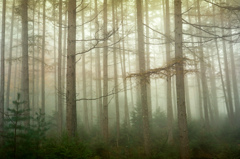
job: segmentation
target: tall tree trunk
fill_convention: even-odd
[[[101,97],[102,95],[102,90],[101,73],[101,64],[100,49],[98,48],[96,48],[96,62],[95,60],[96,67],[95,65],[96,69],[96,87],[97,97]],[[102,98],[99,98],[97,101],[97,117],[98,123],[100,127],[101,131],[102,136],[103,134],[103,122],[102,118],[103,102]],[[99,25],[98,16],[95,19],[95,31],[99,31]],[[94,9],[95,15],[98,15],[98,3],[97,0],[95,0],[95,7]],[[97,37],[95,38],[99,38],[98,34],[96,35]]]
[[[149,116],[150,122],[152,119],[152,108],[151,93],[151,80],[149,76],[147,86],[147,93],[148,97],[147,97],[148,102],[148,106]],[[147,57],[146,62],[146,69],[149,70],[150,68],[150,53],[149,42],[150,44],[149,39],[149,29],[150,28],[146,27],[146,53]],[[149,26],[149,6],[148,1],[150,0],[145,0],[145,8],[146,16],[145,14],[146,18],[146,25]]]
[[[122,70],[123,74],[123,78],[124,94],[124,122],[129,129],[130,125],[129,114],[128,99],[127,85],[126,76],[126,61],[125,46],[125,41],[123,38],[122,42],[123,56],[123,62],[122,60],[123,68]],[[124,36],[124,30],[125,30],[123,22],[124,21],[123,14],[123,0],[121,0],[121,16],[122,24],[121,28],[122,26],[122,32]]]
[[[62,0],[59,0],[59,26],[58,43],[58,129],[60,134],[61,134],[63,126],[63,102],[62,98],[63,93],[62,90],[63,85],[62,82]]]
[[[189,82],[188,77],[189,76],[185,75],[185,82],[184,80],[185,86],[185,97],[186,103],[187,115],[189,121],[190,119],[190,122],[192,118],[191,113],[190,99],[189,88]]]
[[[37,66],[36,82],[36,99],[37,99],[36,103],[36,107],[39,108],[40,106],[39,107],[40,103],[40,88],[41,90],[40,85],[40,60],[39,62],[38,60],[37,64],[36,68]],[[38,29],[37,34],[40,35],[40,28],[41,28],[40,24],[41,26],[40,21],[40,4],[38,4],[38,10],[37,8],[38,16]],[[40,53],[40,39],[38,36],[37,41],[37,57],[39,60],[41,56]]]
[[[190,158],[189,149],[188,128],[187,130],[187,119],[185,101],[184,79],[184,71],[183,60],[183,56],[182,41],[183,43],[182,36],[182,13],[181,0],[174,0],[175,20],[175,55],[176,61],[178,61],[176,64],[176,81],[177,97],[178,117],[178,123],[180,142],[180,158],[183,159],[188,159]]]
[[[92,92],[93,92],[93,71],[92,73],[93,69],[93,51],[90,51],[90,71],[91,69],[90,78],[90,86],[89,91]],[[93,102],[94,101],[90,100],[89,104],[90,110],[90,115],[89,126],[91,130],[93,127],[93,123],[94,119],[93,112],[94,111],[93,108]],[[94,30],[91,26],[93,25],[92,22],[90,22],[89,27],[89,31],[91,36]],[[90,11],[90,16],[94,16],[94,12],[92,12],[92,8]],[[90,0],[90,7],[91,9],[92,7],[92,0]],[[90,95],[91,100],[93,98],[93,93],[91,93]],[[90,43],[91,45],[91,42]]]
[[[10,44],[9,59],[8,74],[7,88],[6,95],[6,108],[9,108],[9,104],[10,92],[11,79],[12,65],[12,57],[13,41],[13,34],[14,22],[15,14],[14,10],[15,6],[15,0],[13,0],[12,9],[11,27],[10,38]]]
[[[236,113],[235,115],[239,121],[240,113],[240,104],[239,97],[238,86],[236,72],[235,58],[233,48],[233,44],[231,43],[229,43],[230,53],[231,73],[232,77],[233,91],[234,96],[235,108]],[[232,41],[232,37],[231,36],[230,41]],[[230,35],[232,32],[231,30],[231,32]]]
[[[76,136],[77,126],[76,104],[76,54],[76,5],[76,0],[69,0],[68,5],[68,34],[67,53],[67,86],[66,91],[67,89],[66,96],[66,119],[67,131],[69,136],[72,137]]]
[[[85,54],[83,54],[82,57],[82,70],[83,84],[82,82],[83,86],[83,98],[85,99],[87,95],[87,91],[86,76],[86,69]],[[89,131],[89,120],[88,105],[87,100],[83,100],[84,112],[84,123],[85,129],[88,133]],[[85,16],[84,13],[84,9],[82,9],[82,37],[83,41],[82,42],[82,49],[84,52],[85,48],[85,41],[84,43],[85,35],[85,30],[84,25],[85,27],[84,22],[85,22],[84,17]],[[82,8],[86,7],[84,5],[84,2],[85,4],[84,0],[82,0]]]
[[[57,65],[56,49],[56,26],[55,28],[56,24],[56,17],[55,19],[56,15],[55,15],[56,13],[55,8],[56,4],[56,0],[53,0],[53,27],[54,33],[53,37],[54,41],[54,50],[53,48],[54,52],[54,94],[55,98],[54,96],[55,101],[54,105],[55,109],[55,112],[58,112],[58,98],[59,90],[57,90],[59,85],[57,83],[58,77],[57,79],[58,74],[57,70],[57,66],[56,63]],[[60,23],[59,25],[61,25]],[[60,7],[60,4],[59,5]]]
[[[22,14],[22,95],[24,103],[24,107],[25,109],[29,109],[29,73],[28,56],[28,0],[22,0],[21,6]],[[26,120],[25,125],[28,126],[29,126],[30,122],[30,118],[29,120]],[[31,112],[27,111],[26,111],[25,115],[27,116],[31,115],[29,113]]]
[[[140,78],[140,89],[141,101],[142,111],[143,129],[143,133],[144,147],[144,151],[146,156],[149,157],[151,152],[150,153],[151,148],[150,143],[150,136],[149,123],[149,119],[148,115],[149,115],[148,109],[147,94],[147,78],[144,74],[146,70],[145,60],[145,56],[144,39],[143,20],[143,16],[142,11],[143,13],[142,4],[142,0],[136,0],[137,14],[137,24],[138,42],[138,50],[139,60]]]
[[[108,140],[108,95],[107,97],[108,93],[108,45],[107,39],[104,40],[103,58],[103,96],[104,94],[103,103],[103,134],[104,140],[107,144]],[[107,0],[104,0],[103,9],[103,22],[104,20],[103,33],[104,37],[107,38],[108,34],[107,29],[107,10]]]
[[[238,86],[236,72],[235,57],[234,58],[233,44],[232,42],[229,43],[230,54],[231,68],[232,81],[233,91],[234,99],[235,109],[236,113],[235,111],[235,116],[238,121],[240,120],[240,102],[239,97]],[[229,19],[228,20],[228,26],[229,28],[233,27],[231,25],[232,18],[231,18]],[[230,6],[231,1],[229,0],[227,0],[227,2]],[[232,41],[232,36],[230,36],[230,41],[231,41]],[[230,30],[230,35],[232,34],[232,30]]]
[[[173,143],[173,114],[172,101],[171,80],[172,82],[171,75],[171,71],[169,68],[167,71],[167,111],[168,129],[168,143],[171,144]],[[166,17],[165,26],[166,40],[165,38],[166,46],[166,61],[168,65],[171,61],[171,44],[170,27],[170,16],[169,5],[169,1],[167,0],[165,0],[166,8]]]
[[[67,51],[67,34],[68,28],[65,27],[64,29],[63,42],[63,57],[62,61],[63,59],[62,66],[62,93],[63,95],[66,94],[66,81],[65,83],[66,79],[66,61],[67,57],[66,59]],[[64,129],[64,111],[65,113],[64,108],[66,103],[65,102],[65,98],[62,97],[61,100],[62,98],[62,121],[63,123],[62,124]],[[67,12],[68,14],[67,10],[64,15],[65,17],[64,22],[64,26],[67,26],[68,21],[67,17],[68,19]],[[67,9],[67,3],[65,3],[66,7]],[[68,0],[64,1],[67,2],[67,1]]]
[[[226,43],[224,37],[222,40],[223,53],[224,61],[224,69],[226,81],[226,87],[227,93],[226,91],[227,95],[228,103],[229,108],[228,106],[230,120],[231,124],[234,124],[234,119],[235,117],[233,111],[233,103],[231,87],[229,71],[228,64],[227,52],[226,47]],[[220,10],[221,26],[224,27],[223,11],[222,7]],[[225,35],[225,32],[223,28],[222,31],[222,35]]]
[[[196,72],[195,76],[196,76],[197,92],[198,96],[197,94],[198,99],[197,102],[199,110],[200,118],[202,120],[204,120],[202,106],[202,94],[200,81],[200,77],[198,72]],[[197,59],[196,51],[194,50],[193,51],[194,66],[197,71],[198,70],[198,66]],[[193,36],[191,36],[191,46],[192,48],[196,47],[194,45],[194,40]],[[191,18],[190,13],[188,13],[188,19],[189,23],[192,23],[191,20],[192,22]],[[190,28],[190,33],[191,35],[193,34],[193,30],[191,26]],[[189,8],[189,4],[188,2],[190,1],[186,1],[187,5],[187,8]],[[197,12],[196,10],[195,12]],[[195,19],[197,19],[196,17]]]
[[[215,51],[211,50],[210,49],[211,60],[210,59],[209,57],[209,62],[210,64],[211,66],[209,73],[210,73],[210,79],[211,89],[212,99],[212,103],[211,103],[214,109],[214,115],[215,113],[214,119],[215,121],[219,121],[219,109],[218,107],[217,92],[216,80],[215,71],[216,73],[215,68],[215,59],[213,53]],[[210,60],[212,62],[210,63]]]
[[[218,64],[220,75],[221,83],[223,92],[226,105],[226,108],[229,121],[230,121],[230,120],[231,116],[230,118],[229,107],[227,97],[227,95],[225,89],[225,83],[223,79],[223,76],[221,63],[219,49],[217,39],[214,40],[214,41],[216,48],[217,58]],[[215,18],[213,18],[213,23],[215,27]],[[213,13],[215,13],[215,8],[213,5]],[[215,32],[216,32],[215,28],[214,31]]]
[[[42,78],[41,79],[41,83],[42,103],[41,112],[44,113],[45,113],[45,38],[46,22],[46,12],[45,14],[46,10],[45,11],[46,7],[46,0],[43,0],[43,29],[42,44],[42,57],[41,70],[41,74]]]
[[[32,40],[32,51],[33,55],[31,56],[33,56],[32,61],[32,70],[33,68],[32,73],[32,103],[31,101],[32,105],[31,107],[32,111],[31,110],[33,118],[35,114],[35,18],[34,20],[35,16],[35,8],[36,4],[37,3],[33,2],[33,11],[32,15],[33,21],[33,30],[32,37],[33,35]]]
[[[119,108],[119,104],[118,87],[118,74],[117,59],[117,55],[115,46],[114,45],[113,52],[114,69],[114,83],[115,99],[116,115],[116,127],[117,135],[116,137],[117,147],[118,145],[120,130],[120,121]],[[118,15],[116,14],[115,13],[115,0],[112,0],[112,17],[113,29],[115,32],[116,28],[115,15]],[[116,34],[114,34],[113,37],[113,42],[115,45],[116,41]]]
[[[2,19],[2,32],[1,49],[1,79],[0,100],[0,132],[4,131],[4,102],[5,80],[5,30],[6,14],[6,0],[3,0]],[[3,143],[3,139],[1,136],[0,141],[1,145]]]
[[[199,54],[200,66],[201,82],[202,90],[203,102],[204,110],[205,124],[207,129],[210,128],[209,117],[209,107],[207,98],[209,93],[208,94],[208,89],[206,75],[206,66],[204,57],[203,44],[201,36],[199,39],[199,50],[200,56]],[[197,4],[198,24],[201,25],[201,18],[200,5],[199,0],[197,0]],[[199,35],[201,35],[201,31],[199,31]]]
[[[17,84],[17,77],[19,77],[18,75],[21,71],[17,69],[21,68],[19,67],[20,63],[18,62],[16,62],[15,64],[14,73],[15,71],[14,76],[14,82],[13,80],[14,84],[14,93],[13,91],[14,95],[13,98],[16,99],[17,95],[18,92],[19,94],[19,89],[17,88],[19,88]],[[18,30],[20,29],[20,25],[17,25],[17,36],[16,34],[17,38],[16,36],[17,40],[16,43],[17,45],[15,49],[16,51],[16,56],[19,57],[19,44],[18,46],[19,40],[19,33],[22,33]],[[19,24],[19,17],[18,16],[17,21],[18,19],[17,24]]]

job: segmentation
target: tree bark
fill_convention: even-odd
[[[201,36],[199,39],[199,53],[200,53],[199,57],[200,63],[200,67],[201,81],[202,91],[204,111],[204,117],[205,123],[207,130],[210,128],[209,117],[209,108],[210,106],[208,104],[208,95],[209,93],[207,84],[206,73],[206,66],[204,57],[203,44]],[[201,25],[201,18],[200,5],[199,0],[197,0],[197,4],[198,24]],[[199,31],[199,35],[201,35],[201,31]]]
[[[104,40],[103,58],[103,96],[104,94],[103,103],[103,134],[104,140],[107,144],[108,142],[108,108],[108,74],[108,44],[107,39]],[[108,20],[107,19],[107,0],[104,0],[103,9],[103,22],[104,20],[103,33],[104,37],[107,38],[108,34],[107,25]]]
[[[126,73],[126,60],[125,45],[125,41],[123,38],[122,42],[122,46],[123,52],[122,50],[123,55],[122,53],[123,58],[122,62],[123,66],[122,70],[123,78],[124,94],[124,122],[129,129],[130,125],[129,113],[128,98],[127,86]],[[121,28],[122,26],[122,33],[124,36],[125,27],[124,29],[123,20],[124,22],[123,14],[124,10],[123,12],[123,0],[121,0],[121,17],[122,23]]]
[[[60,134],[62,133],[63,125],[63,105],[62,94],[63,96],[62,87],[63,87],[62,80],[62,0],[59,0],[59,26],[58,43],[58,129]]]
[[[152,118],[152,108],[151,93],[151,80],[149,76],[147,86],[147,92],[148,98],[147,96],[148,104],[149,119],[151,122]],[[146,70],[149,70],[150,68],[150,53],[149,42],[150,44],[149,37],[149,29],[150,28],[146,27],[146,53],[147,57],[146,62]],[[146,25],[149,26],[149,6],[148,1],[150,0],[145,0],[145,8],[146,16],[145,14],[146,20]]]
[[[228,101],[226,102],[228,102],[229,118],[232,125],[234,124],[234,118],[235,118],[233,110],[233,103],[231,87],[229,71],[228,62],[226,46],[226,43],[224,37],[222,40],[223,53],[224,63],[224,68],[226,84],[226,92]],[[224,27],[223,10],[224,9],[220,9],[221,26]],[[225,35],[225,32],[223,28],[222,31],[222,35]]]
[[[101,75],[102,73],[101,68],[101,64],[100,49],[98,48],[96,48],[96,56],[95,60],[96,68],[96,77],[97,75],[96,82],[96,91],[97,97],[101,97],[102,95],[102,88]],[[100,99],[96,100],[97,110],[97,114],[98,126],[99,124],[101,131],[102,136],[103,134],[103,112],[103,102],[102,98],[98,98]],[[95,31],[99,31],[99,25],[98,16],[95,19]],[[98,3],[97,0],[95,0],[95,7],[94,9],[95,15],[98,15]],[[99,36],[97,33],[96,38],[99,38]]]
[[[117,54],[115,46],[113,49],[113,53],[114,69],[114,83],[115,99],[116,115],[116,138],[117,146],[118,148],[118,144],[120,132],[120,121],[119,104],[118,87],[118,75],[117,58]],[[115,13],[115,0],[112,0],[112,16],[113,30],[117,29],[116,28]],[[116,41],[116,34],[114,34],[113,37],[113,42],[115,45]]]
[[[2,32],[1,49],[1,82],[0,87],[1,85],[0,94],[0,132],[3,132],[4,130],[4,102],[5,80],[5,30],[6,14],[6,0],[3,0],[2,17]],[[0,141],[0,143],[3,144],[3,139],[1,136]]]
[[[178,117],[178,123],[180,142],[180,158],[183,159],[188,159],[190,158],[189,151],[189,141],[188,137],[187,120],[186,110],[185,101],[184,77],[183,55],[182,44],[183,40],[182,39],[182,13],[181,0],[174,0],[175,20],[175,57],[177,62],[176,65],[176,83],[177,97]]]
[[[172,82],[171,75],[171,70],[168,69],[167,72],[167,112],[168,130],[168,144],[173,144],[173,114],[172,101],[171,80]],[[166,39],[165,37],[166,49],[166,59],[167,65],[171,60],[171,44],[170,25],[170,16],[169,5],[169,1],[167,0],[165,0],[166,10],[166,14],[165,29]]]
[[[83,98],[86,98],[87,94],[87,90],[86,75],[86,63],[85,54],[83,54],[82,57],[82,72],[83,76],[82,74],[83,82]],[[89,121],[88,104],[87,100],[83,100],[84,114],[84,123],[85,129],[88,133],[89,131]],[[84,25],[85,27],[84,22],[85,22],[84,13],[84,9],[80,12],[82,12],[82,38],[84,41],[85,37],[85,30]],[[86,42],[82,41],[82,49],[84,52],[85,48],[85,43]],[[85,1],[83,0],[82,1],[82,8],[86,7],[84,5]]]
[[[15,0],[13,0],[12,8],[12,12],[11,25],[10,40],[9,59],[8,74],[7,90],[6,93],[6,108],[9,108],[9,104],[10,92],[11,79],[12,75],[11,77],[12,73],[12,57],[13,41],[13,34],[14,22],[15,14],[14,10],[15,6]]]
[[[41,103],[42,101],[41,112],[44,113],[45,113],[45,38],[46,22],[46,0],[43,0],[43,28],[42,43],[42,56],[41,71],[41,77],[42,75],[41,82],[41,94],[42,92],[41,101],[42,99]]]
[[[68,135],[71,137],[75,137],[76,136],[77,126],[76,104],[76,54],[76,5],[76,0],[69,0],[68,5],[68,34],[67,53],[67,86],[66,91],[67,89],[66,96],[66,122]]]
[[[22,88],[22,99],[24,102],[24,109],[29,109],[29,72],[28,55],[28,0],[22,0],[21,6],[22,12]],[[29,126],[30,122],[30,118],[29,120],[26,120],[25,125],[28,126]],[[30,116],[29,111],[26,111],[25,115],[28,116]]]
[[[149,120],[148,104],[147,99],[147,78],[144,74],[146,70],[145,60],[145,56],[144,39],[143,20],[143,18],[142,11],[143,13],[142,4],[142,0],[136,0],[137,12],[137,24],[138,44],[138,51],[139,61],[140,76],[141,74],[139,81],[140,79],[140,93],[142,109],[143,130],[144,150],[146,157],[150,157],[151,152],[150,139]]]

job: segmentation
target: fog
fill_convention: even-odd
[[[1,139],[0,153],[6,158],[21,158],[25,156],[32,158],[180,158],[240,158],[239,142],[240,138],[239,118],[240,114],[239,89],[240,68],[239,39],[239,26],[240,7],[236,0],[211,1],[207,0],[176,0],[172,1],[164,0],[160,1],[154,0],[83,0],[79,1],[71,0],[24,0],[20,1],[12,0],[0,2],[1,14],[1,54],[0,127]],[[28,153],[23,150],[34,144]]]

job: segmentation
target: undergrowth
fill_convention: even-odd
[[[80,124],[76,138],[69,138],[66,132],[63,132],[61,136],[54,130],[53,125],[51,125],[52,129],[48,130],[49,124],[43,119],[44,115],[40,113],[37,113],[34,118],[21,116],[25,112],[30,110],[24,110],[19,106],[23,103],[17,101],[14,102],[15,107],[8,110],[8,117],[5,122],[5,127],[6,126],[4,134],[1,134],[5,141],[0,150],[0,156],[4,158],[54,159],[145,159],[144,152],[142,134],[142,125],[140,109],[136,108],[132,113],[131,118],[131,126],[129,129],[125,124],[121,125],[119,140],[116,142],[116,131],[115,126],[111,127],[109,138],[109,143],[107,144],[103,142],[100,131],[100,128],[96,126],[91,127],[90,131],[85,131],[83,124]],[[209,130],[205,128],[201,121],[193,120],[188,122],[189,142],[191,157],[193,159],[236,159],[240,158],[240,126],[233,127],[225,120],[220,121],[218,126],[213,127]],[[170,145],[167,142],[167,119],[165,114],[158,110],[153,115],[150,126],[151,140],[151,159],[179,159],[179,144],[177,127],[177,123],[174,123],[174,131],[173,135],[174,139],[174,143]],[[30,118],[33,122],[29,128],[25,128],[23,123]]]

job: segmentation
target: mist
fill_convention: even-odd
[[[4,0],[0,3],[1,13],[1,29],[0,118],[0,154],[5,158],[145,158],[179,158],[183,159],[232,158],[239,158],[240,129],[239,124],[240,118],[239,84],[240,73],[239,38],[239,26],[240,7],[236,0],[222,0],[221,2],[213,0],[164,0],[160,1],[154,0],[31,0]]]

